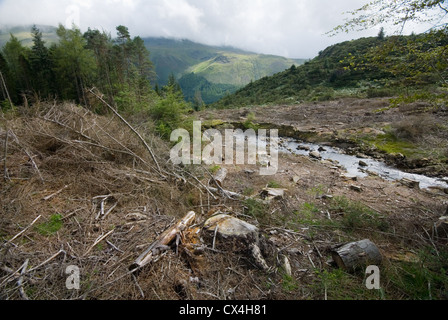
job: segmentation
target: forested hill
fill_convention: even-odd
[[[293,103],[305,101],[322,101],[345,96],[370,97],[391,96],[400,94],[403,89],[415,88],[436,87],[447,79],[447,63],[440,60],[435,53],[446,47],[448,42],[446,34],[441,31],[435,34],[427,35],[396,36],[386,37],[381,33],[376,37],[362,38],[333,45],[320,52],[318,56],[298,67],[293,66],[287,70],[251,83],[245,87],[213,104],[212,107],[221,108],[230,108],[251,105],[260,105],[278,103]]]
[[[169,77],[173,75],[179,82],[187,100],[207,104],[215,102],[226,95],[232,93],[251,82],[284,70],[294,65],[298,66],[304,63],[305,59],[292,59],[271,55],[258,54],[231,47],[205,45],[184,39],[180,40],[156,37],[148,37],[142,39],[149,52],[156,74],[154,81],[160,86],[168,84]],[[31,32],[32,26],[19,26],[21,27],[6,28],[0,31],[0,49],[9,41],[11,33],[26,47],[31,47],[33,37]],[[42,33],[42,38],[48,46],[55,43],[59,40],[56,32],[57,28],[50,26],[36,26]]]
[[[269,76],[285,70],[293,65],[299,66],[304,63],[305,59],[292,59],[271,55],[258,54],[231,47],[211,46],[197,43],[187,40],[179,40],[163,38],[144,38],[145,44],[151,54],[151,59],[154,64],[158,85],[166,85],[171,74],[178,80],[187,100],[200,100],[207,104],[218,100],[228,93],[232,93],[244,86],[265,76]]]

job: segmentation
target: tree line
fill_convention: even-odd
[[[151,90],[151,81],[155,76],[154,68],[149,58],[149,53],[140,37],[131,38],[128,28],[121,26],[116,27],[117,37],[113,40],[111,35],[103,31],[89,29],[84,34],[75,26],[69,29],[60,24],[57,30],[58,42],[48,47],[42,36],[42,32],[34,25],[31,31],[32,35],[32,47],[25,47],[13,33],[0,52],[0,68],[5,82],[1,90],[2,98],[6,99],[6,88],[14,105],[23,103],[24,96],[35,95],[42,99],[55,98],[62,100],[72,100],[82,104],[87,104],[86,89],[94,86],[107,96],[109,102],[122,105],[128,100],[142,100]]]
[[[157,78],[150,57],[150,53],[146,47],[143,39],[137,36],[132,38],[127,27],[119,25],[116,29],[117,34],[114,39],[109,33],[89,28],[84,34],[75,26],[69,29],[60,24],[56,31],[58,38],[57,43],[48,46],[44,40],[41,31],[34,25],[31,31],[32,37],[32,47],[25,47],[18,38],[11,34],[9,40],[0,51],[0,102],[4,109],[12,105],[21,105],[30,100],[46,100],[73,101],[97,111],[102,107],[95,98],[88,94],[89,89],[94,88],[102,94],[104,100],[119,111],[128,113],[147,112],[155,120],[157,131],[166,138],[171,130],[177,128],[182,118],[192,107],[185,100],[177,81],[172,81],[162,88],[153,89],[152,82]]]

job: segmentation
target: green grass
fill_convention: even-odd
[[[50,217],[48,221],[38,225],[35,228],[39,234],[43,235],[44,236],[50,236],[54,234],[60,230],[62,228],[63,224],[62,220],[62,216],[58,214],[55,214]]]
[[[322,299],[326,298],[329,300],[379,300],[384,298],[384,294],[383,290],[369,290],[365,285],[363,273],[355,274],[351,274],[339,269],[333,269],[331,270],[315,270],[316,276],[316,280],[311,284],[310,288],[312,291],[314,299]]]
[[[320,211],[318,207],[315,204],[311,203],[304,203],[301,208],[297,211],[295,211],[295,212],[297,219],[297,223],[302,224],[315,224],[319,222],[318,220],[319,218],[317,215]]]
[[[250,216],[254,217],[255,219],[264,221],[266,218],[268,209],[266,205],[257,201],[253,199],[248,199],[244,201],[243,200],[243,205],[245,208],[245,213]]]
[[[285,292],[290,293],[298,289],[299,287],[299,283],[291,276],[285,273],[284,273],[282,277],[282,282],[281,280],[282,288]]]
[[[386,231],[389,226],[386,220],[381,215],[360,202],[350,200],[344,196],[333,198],[329,208],[330,212],[341,214],[342,218],[338,222],[339,225],[349,232],[358,229],[373,229],[381,231]]]
[[[385,271],[383,276],[393,287],[393,289],[397,290],[401,293],[406,295],[408,299],[417,300],[444,299],[448,299],[448,252],[446,249],[437,253],[431,248],[418,251],[418,262],[397,262],[390,265]]]
[[[275,181],[269,181],[267,185],[268,188],[281,188],[281,185]]]
[[[217,165],[210,167],[209,170],[211,174],[216,174],[221,168],[221,166]]]
[[[386,134],[382,134],[375,137],[371,137],[366,140],[373,145],[378,149],[388,154],[396,154],[400,153],[408,157],[414,156],[418,152],[417,147],[413,143],[397,138],[392,132],[387,132]]]

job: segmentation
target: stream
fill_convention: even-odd
[[[347,171],[348,175],[359,177],[366,177],[370,174],[377,175],[385,180],[394,181],[399,181],[403,179],[408,179],[414,181],[419,182],[421,189],[437,188],[448,189],[448,178],[434,178],[419,174],[407,173],[396,168],[387,165],[383,162],[378,160],[367,158],[360,158],[351,155],[345,154],[344,150],[335,147],[323,146],[311,143],[301,142],[291,138],[280,138],[279,148],[279,152],[283,152],[308,156],[313,151],[318,151],[323,160],[329,160],[339,165]],[[364,162],[364,166],[360,166],[360,161]]]

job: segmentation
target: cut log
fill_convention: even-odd
[[[349,271],[356,269],[356,268],[368,265],[379,265],[382,261],[382,256],[379,250],[375,244],[369,240],[365,239],[360,241],[347,244],[337,248],[332,251],[332,255],[333,259],[340,268]]]
[[[166,251],[173,242],[181,232],[190,227],[195,220],[196,216],[195,212],[191,211],[183,218],[177,223],[173,226],[164,232],[157,240],[152,243],[146,251],[141,254],[129,268],[129,270],[134,271],[140,269],[150,263],[156,258],[164,251]]]
[[[213,178],[216,183],[219,187],[223,188],[223,182],[225,179],[227,175],[227,169],[223,168],[221,168]]]

